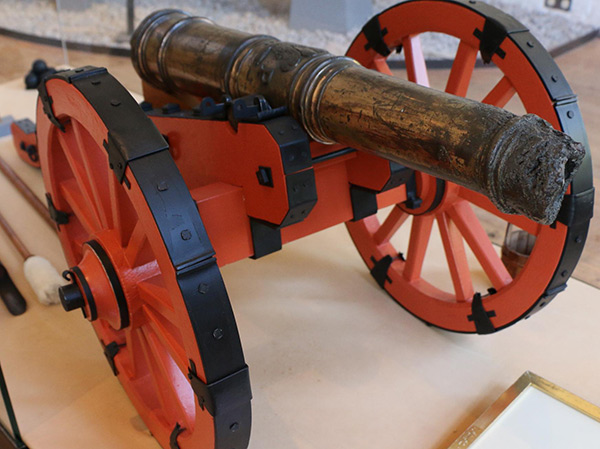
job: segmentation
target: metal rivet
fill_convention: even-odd
[[[469,3],[472,4],[476,4],[476,1],[474,0],[469,0]]]
[[[284,130],[279,130],[278,132],[280,135],[284,135],[285,133],[285,131]]]
[[[574,113],[572,110],[569,110],[567,113],[567,117],[571,119],[573,118],[575,114]]]
[[[217,328],[213,331],[213,337],[218,340],[222,339],[224,335],[223,329]]]
[[[120,161],[118,164],[118,168],[121,169],[123,169],[123,165]]]
[[[558,81],[558,77],[556,75],[552,75],[551,78],[551,79],[553,82],[557,82]]]
[[[239,430],[239,423],[235,422],[231,424],[230,427],[231,432],[235,432]]]
[[[568,275],[568,271],[567,270],[563,270],[561,273],[562,278],[563,277],[566,277]]]
[[[528,41],[527,44],[528,47],[532,48],[534,47],[534,43],[532,41]]]
[[[184,240],[190,240],[192,236],[191,232],[189,230],[185,229],[186,230],[181,231],[181,238]]]
[[[97,85],[101,84],[101,81],[99,80],[92,80],[91,83],[93,85]]]
[[[198,292],[201,294],[205,294],[208,290],[209,288],[208,284],[204,283],[201,283],[198,287]]]
[[[166,181],[161,181],[157,186],[157,190],[160,191],[164,191],[168,190],[169,187]]]
[[[115,107],[120,105],[122,103],[118,100],[114,99],[110,101],[110,104]]]
[[[582,238],[579,236],[578,235],[575,239],[576,244],[577,243],[581,243],[582,242]]]

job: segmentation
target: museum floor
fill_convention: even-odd
[[[374,283],[342,225],[287,245],[283,250],[258,261],[246,260],[227,266],[222,270],[236,316],[253,385],[253,433],[250,448],[304,449],[377,447],[382,449],[403,448],[446,449],[523,371],[530,370],[600,406],[599,361],[595,356],[600,341],[596,318],[600,312],[600,227],[595,219],[576,273],[568,288],[546,310],[491,337],[449,333],[426,326],[399,307]],[[90,325],[77,313],[66,314],[59,306],[45,307],[38,304],[22,276],[21,261],[4,236],[0,235],[1,258],[29,300],[30,309],[21,317],[12,317],[0,307],[0,356],[26,442],[34,449],[90,447],[140,449],[158,448],[110,370]],[[51,66],[62,63],[62,50],[0,36],[0,115],[33,116],[34,92],[21,92],[19,82],[35,58],[44,57]],[[600,171],[600,86],[600,38],[559,57],[557,61],[579,99],[593,154],[596,176]],[[12,190],[6,179],[0,177],[1,207],[27,243],[61,270],[65,264],[58,239]],[[140,92],[140,81],[126,58],[69,51],[71,65],[105,65],[131,92]],[[44,190],[39,172],[19,162],[9,139],[0,139],[0,153],[41,197]],[[470,95],[481,93],[496,74],[491,69],[476,69]],[[446,70],[429,71],[434,86],[447,78]]]

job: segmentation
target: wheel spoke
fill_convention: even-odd
[[[497,107],[503,108],[512,98],[516,93],[516,91],[509,79],[505,75],[494,87],[486,96],[482,101],[483,103],[493,105]]]
[[[379,245],[387,243],[396,232],[408,218],[409,214],[405,212],[398,206],[394,206],[388,216],[375,233],[373,238],[376,244]]]
[[[456,55],[451,69],[446,88],[446,92],[455,95],[464,97],[466,96],[471,79],[478,53],[478,49],[462,41],[461,41],[458,47]]]
[[[145,359],[143,355],[142,343],[140,341],[139,331],[133,331],[131,332],[126,332],[126,346],[128,350],[130,363],[129,365],[130,369],[129,376],[134,379],[138,379],[147,375],[148,370]],[[151,399],[152,395],[146,395],[145,400]]]
[[[91,193],[91,187],[81,159],[81,151],[79,148],[79,144],[72,133],[67,132],[63,133],[58,131],[57,135],[64,154],[72,173],[86,204],[87,204],[86,208],[92,209],[97,222],[100,223],[100,220],[96,204]]]
[[[89,185],[102,225],[105,229],[109,227],[109,222],[110,206],[107,198],[108,188],[105,177],[101,175],[109,170],[107,164],[104,160],[106,157],[103,152],[99,152],[95,143],[84,128],[76,120],[71,120],[72,125],[78,150],[86,172]]]
[[[414,216],[411,229],[409,244],[406,261],[403,272],[404,278],[410,282],[419,279],[421,274],[423,264],[431,233],[434,218],[433,215],[426,215],[422,216]]]
[[[155,386],[155,390],[158,394],[161,405],[163,417],[177,420],[182,419],[185,423],[185,427],[189,426],[189,417],[194,415],[194,401],[193,392],[185,375],[179,369],[169,355],[165,352],[156,336],[148,327],[143,327],[141,331],[140,341],[143,342],[142,347],[151,377]]]
[[[474,294],[473,284],[462,237],[457,227],[449,218],[446,213],[442,213],[436,216],[447,261],[456,296],[457,301],[465,301],[472,298]]]
[[[170,302],[170,296],[168,290],[165,288],[157,285],[151,280],[148,280],[138,283],[138,289],[141,300],[155,310],[162,316],[170,322],[176,325],[178,321],[174,310]]]
[[[403,38],[402,45],[404,50],[407,74],[408,80],[423,86],[429,87],[429,80],[424,56],[421,45],[420,38],[418,35],[411,35]]]
[[[181,337],[177,338],[176,336],[178,333],[177,328],[173,324],[166,320],[149,306],[145,305],[143,308],[150,325],[154,333],[158,338],[173,360],[179,368],[181,372],[185,373],[187,370],[187,360],[185,350],[180,343]]]
[[[130,239],[132,233],[135,226],[139,221],[134,208],[126,193],[110,169],[107,174],[108,176],[109,195],[112,221],[111,225],[118,233],[121,246],[125,247]]]
[[[448,211],[449,216],[456,225],[478,260],[493,286],[497,291],[512,282],[512,278],[505,267],[471,207],[469,203],[463,200],[455,203]]]
[[[514,225],[522,229],[532,235],[537,236],[541,230],[541,225],[521,215],[511,214],[505,214],[499,211],[487,197],[481,194],[462,187],[460,189],[459,196],[480,208],[500,218],[505,221]]]
[[[60,191],[65,201],[68,203],[74,214],[80,222],[86,232],[90,235],[96,234],[101,228],[97,217],[90,209],[87,205],[86,200],[82,194],[80,187],[74,179],[71,179],[60,182]]]
[[[387,62],[385,57],[381,56],[376,56],[373,61],[372,65],[370,68],[387,75],[393,76],[393,74]]]
[[[144,262],[141,256],[145,254],[149,248],[149,244],[145,230],[142,221],[137,221],[134,227],[125,249],[125,257],[132,266],[136,266],[140,265]]]

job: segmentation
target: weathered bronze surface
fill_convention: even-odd
[[[548,123],[533,115],[517,116],[505,110],[441,92],[366,69],[351,59],[332,55],[322,50],[280,41],[270,36],[255,36],[218,26],[207,19],[189,16],[179,10],[157,11],[144,20],[132,37],[132,57],[135,68],[143,79],[162,90],[176,94],[191,93],[199,96],[227,94],[236,97],[252,94],[263,94],[273,107],[286,106],[314,140],[327,143],[339,143],[370,152],[485,194],[505,213],[522,213],[539,223],[548,224],[555,220],[567,187],[584,156],[584,147],[562,133],[554,130]]]

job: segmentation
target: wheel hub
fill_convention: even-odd
[[[83,245],[83,256],[78,266],[73,267],[64,274],[73,283],[59,288],[59,294],[64,308],[67,312],[81,307],[86,318],[91,321],[101,318],[107,322],[115,329],[123,329],[129,325],[129,313],[123,289],[115,268],[108,254],[97,240],[90,240]]]

